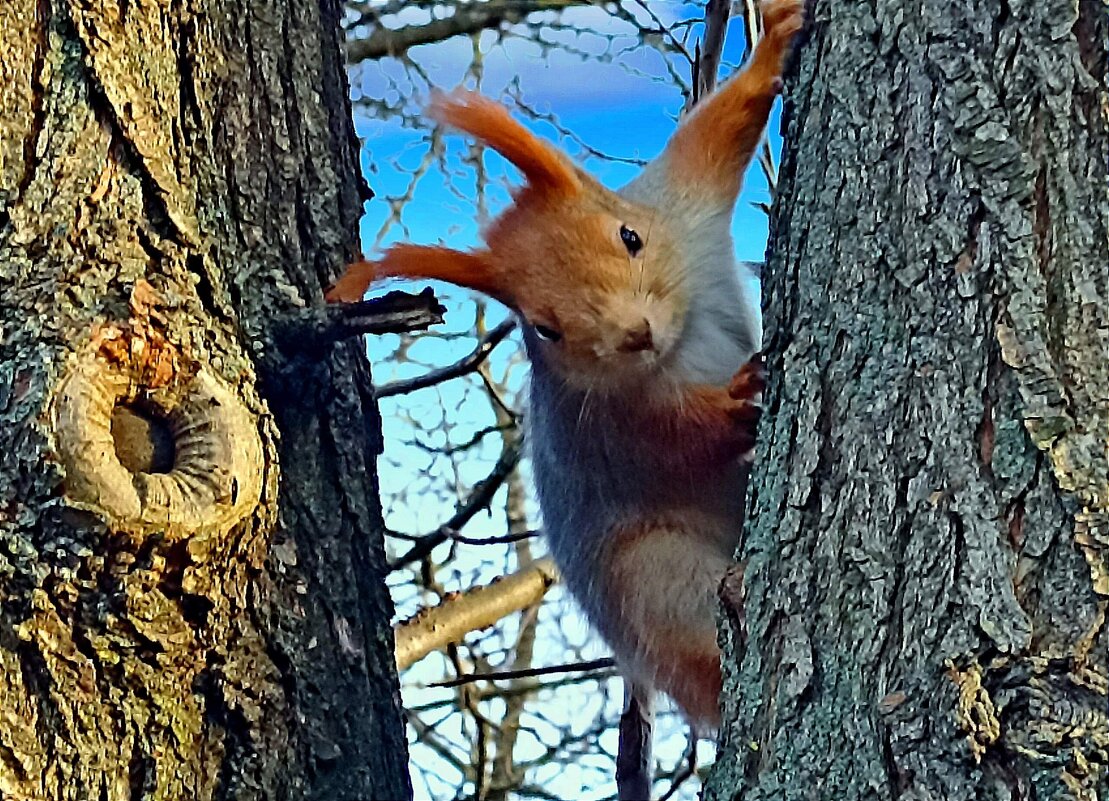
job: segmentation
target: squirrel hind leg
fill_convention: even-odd
[[[721,723],[720,700],[722,677],[719,649],[714,638],[711,643],[690,643],[673,655],[672,670],[658,678],[659,689],[672,698],[690,723],[701,736],[717,731]]]
[[[719,726],[720,659],[716,629],[717,587],[732,562],[730,544],[716,533],[721,524],[691,510],[625,524],[610,531],[603,584],[610,595],[606,619],[595,621],[616,652],[626,673],[642,684],[650,684],[673,699],[688,719],[702,731]]]

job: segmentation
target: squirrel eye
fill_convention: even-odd
[[[634,256],[643,248],[643,243],[637,232],[622,224],[619,234],[630,255]]]
[[[536,334],[542,339],[551,342],[558,342],[562,337],[562,333],[545,325],[535,324],[534,327]]]

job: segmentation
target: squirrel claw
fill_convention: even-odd
[[[728,388],[728,394],[732,399],[744,401],[757,406],[761,394],[765,387],[765,368],[760,355],[756,355],[739,369],[733,377]]]
[[[739,369],[733,377],[728,388],[728,394],[732,404],[728,412],[731,419],[736,426],[740,453],[747,453],[755,445],[755,429],[762,412],[761,401],[761,394],[765,386],[765,370],[761,357],[757,355]]]

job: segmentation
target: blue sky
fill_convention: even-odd
[[[480,91],[499,98],[511,80],[518,79],[526,103],[544,113],[553,113],[564,127],[596,150],[615,156],[650,159],[662,149],[675,125],[683,100],[672,83],[651,79],[664,73],[663,55],[651,48],[632,49],[616,63],[599,63],[554,50],[545,54],[532,43],[516,39],[495,47],[496,36],[489,31],[482,37],[483,59]],[[362,227],[364,247],[369,247],[389,208],[380,199],[404,193],[407,176],[387,164],[395,158],[407,169],[415,168],[425,153],[424,132],[405,128],[396,121],[369,118],[356,110],[356,129],[364,141],[363,165],[378,199],[367,202]],[[478,230],[471,209],[440,180],[423,179],[403,218],[409,234],[395,228],[383,243],[405,238],[418,242],[443,241],[456,248],[475,244]],[[756,164],[749,171],[735,217],[736,248],[739,259],[762,261],[768,225],[764,214],[750,203],[769,201],[766,183]],[[464,80],[472,52],[469,39],[457,38],[444,43],[415,48],[412,55],[437,87],[450,89]],[[403,92],[416,96],[409,109],[415,113],[426,94],[426,86],[414,84],[402,68],[387,61],[353,74],[355,96],[386,96]],[[578,159],[608,186],[615,188],[625,183],[639,171],[636,166],[587,157]],[[563,14],[564,23],[619,30],[619,23],[598,24],[599,9],[582,9]],[[741,23],[733,20],[724,53],[724,65],[738,63],[744,50]],[[517,181],[517,174],[496,155],[487,152],[485,162],[493,176]],[[456,158],[468,144],[462,136],[451,133],[447,140],[448,155]],[[559,134],[550,124],[528,122],[530,128],[556,142]],[[768,130],[773,152],[780,150],[776,110]],[[663,3],[659,8],[680,14],[689,7]],[[582,155],[573,142],[560,142],[570,154]],[[501,190],[492,199],[504,203],[508,196]],[[590,50],[588,42],[578,48]]]

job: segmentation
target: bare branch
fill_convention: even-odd
[[[561,137],[572,142],[586,155],[614,163],[630,164],[636,166],[644,166],[649,162],[645,159],[636,157],[625,157],[608,154],[588,144],[579,136],[561,124],[553,113],[545,113],[524,101],[517,81],[513,85],[513,90],[509,93],[518,108],[533,120],[545,122],[554,127]]]
[[[605,657],[579,663],[515,670],[466,675],[455,679],[429,684],[430,687],[441,687],[448,688],[479,681],[488,681],[507,680],[572,672],[587,672],[612,668],[616,665],[612,657]]]
[[[760,37],[761,25],[761,15],[756,0],[738,0],[743,6],[744,33],[746,50],[745,57],[750,57]]]
[[[528,530],[505,535],[485,537],[470,537],[464,536],[456,532],[450,532],[449,537],[453,541],[469,545],[486,545],[515,543],[540,536],[541,532],[537,530]]]
[[[537,603],[557,580],[557,572],[551,559],[543,559],[514,574],[500,579],[489,585],[450,596],[437,607],[423,610],[411,619],[396,627],[396,657],[398,669],[403,670],[433,651],[458,642],[468,633],[491,625],[507,615]]]
[[[524,21],[530,14],[542,11],[559,11],[574,6],[603,4],[586,0],[490,0],[486,2],[455,6],[452,16],[432,20],[423,24],[406,26],[393,29],[378,25],[368,37],[349,42],[347,48],[347,63],[352,64],[402,54],[416,46],[435,43],[459,35],[467,35]]]
[[[395,159],[393,163],[398,172],[407,172],[409,177],[406,188],[402,194],[380,198],[389,205],[390,213],[379,228],[374,238],[372,250],[380,248],[385,237],[394,225],[399,225],[406,237],[411,234],[402,219],[403,210],[413,197],[422,180],[434,164],[442,168],[445,151],[445,145],[441,129],[435,128],[430,132],[427,149],[416,168],[405,171]]]
[[[443,740],[434,730],[434,726],[429,725],[409,710],[410,714],[407,717],[407,722],[415,731],[421,743],[432,749],[436,754],[454,767],[464,776],[468,773],[469,765],[451,751],[451,743]]]
[[[375,395],[378,399],[411,392],[428,387],[474,372],[488,357],[494,348],[515,329],[516,323],[513,318],[509,318],[490,330],[480,341],[476,348],[464,358],[451,365],[414,378],[395,381],[375,389]]]
[[[696,67],[697,80],[694,84],[691,105],[710,94],[715,87],[722,54],[731,6],[730,0],[708,0],[705,11],[705,27]]]
[[[682,785],[685,782],[695,774],[697,767],[697,735],[691,730],[689,734],[687,745],[680,764],[671,778],[671,784],[665,793],[660,797],[659,801],[666,801],[675,795]]]
[[[649,799],[653,774],[653,764],[651,748],[654,718],[653,702],[649,691],[625,679],[625,709],[619,721],[619,740],[616,764],[616,777],[619,801],[641,801]]]
[[[601,666],[577,675],[566,676],[560,680],[528,682],[503,688],[492,686],[476,690],[479,700],[498,699],[509,699],[521,696],[531,696],[538,692],[554,690],[575,686],[588,682],[596,682],[615,677],[614,662],[610,657],[605,659],[613,662],[612,666],[605,667],[604,660],[593,660]],[[413,712],[420,713],[442,709],[456,704],[457,700],[451,697],[408,708]],[[557,674],[574,669],[589,666],[593,662],[584,662],[574,666],[554,666],[550,669],[544,668],[536,669],[551,674]],[[452,681],[468,681],[471,677],[464,677]],[[494,676],[490,681],[495,681],[498,674],[488,674]],[[438,688],[437,683],[426,686]],[[473,680],[478,681],[480,677],[474,675]]]
[[[636,0],[637,3],[649,17],[657,26],[657,33],[669,40],[673,49],[680,53],[692,67],[694,59],[688,51],[683,42],[677,38],[673,28],[668,28],[654,11],[650,7],[645,0]],[[710,9],[713,2],[718,2],[721,0],[709,0]],[[647,29],[642,29],[643,34],[650,33]],[[707,10],[706,15],[710,12]]]
[[[407,553],[390,564],[390,571],[424,558],[436,547],[450,538],[450,532],[458,530],[483,509],[488,507],[495,494],[519,461],[519,451],[516,447],[503,450],[500,458],[489,475],[475,486],[471,495],[458,509],[452,517],[435,531],[422,537]]]

